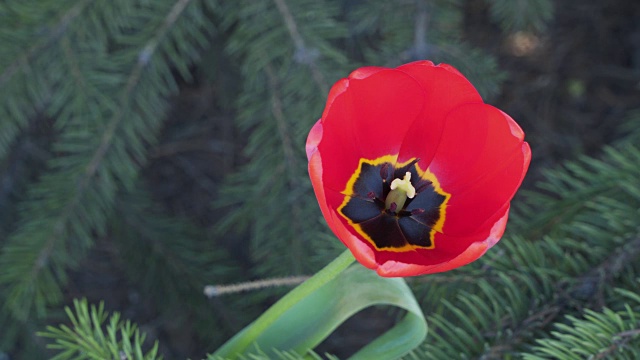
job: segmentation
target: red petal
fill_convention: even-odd
[[[423,169],[428,166],[435,153],[441,138],[446,117],[454,109],[463,104],[470,103],[482,103],[482,99],[471,83],[454,68],[445,64],[435,66],[429,61],[420,61],[407,64],[397,69],[409,75],[418,81],[424,90],[425,96],[424,100],[425,106],[421,118],[412,125],[403,141],[399,156],[398,161],[403,162],[416,157],[421,159],[420,164]]]
[[[322,138],[323,132],[322,123],[319,119],[314,125],[310,131],[308,135],[305,149],[307,155],[307,159],[310,160],[312,155],[317,151],[318,144],[319,144]]]
[[[511,200],[523,178],[530,160],[529,145],[523,142],[524,134],[514,121],[507,115],[492,106],[481,104],[472,104],[459,107],[448,116],[439,147],[428,169],[437,176],[443,190],[451,194],[446,210],[443,233],[454,236],[464,236],[480,231],[479,227]]]
[[[318,147],[324,161],[325,185],[339,191],[343,190],[348,180],[355,171],[361,158],[375,159],[385,155],[394,155],[398,153],[402,140],[410,126],[422,112],[424,93],[421,86],[411,77],[400,71],[394,69],[364,68],[353,73],[346,85],[341,84],[339,88],[346,87],[342,92],[336,91],[337,95],[331,98],[331,102],[322,119],[323,137]]]
[[[530,160],[530,149],[528,143],[523,143],[509,163],[500,170],[480,180],[476,183],[470,184],[465,191],[451,197],[447,206],[447,213],[443,232],[450,234],[463,234],[479,230],[483,226],[483,220],[495,213],[502,206],[510,202],[521,183],[527,170]]]
[[[375,67],[360,68],[334,85],[329,95],[324,113],[309,134],[306,148],[312,183],[323,214],[331,229],[363,265],[376,271],[382,276],[411,276],[446,271],[474,261],[499,240],[504,230],[508,216],[509,202],[520,184],[528,167],[531,153],[521,129],[510,117],[499,110],[484,104],[474,87],[454,67],[422,61],[391,69]],[[419,156],[421,168],[427,168],[437,177],[442,189],[451,195],[447,203],[443,231],[435,234],[435,248],[398,252],[377,250],[365,239],[336,211],[344,200],[343,191],[362,158],[371,159],[396,154],[400,163]]]

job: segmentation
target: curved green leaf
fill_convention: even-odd
[[[321,342],[343,322],[357,312],[372,305],[387,305],[396,306],[406,310],[407,314],[398,324],[353,355],[350,359],[395,359],[407,353],[423,341],[427,333],[427,325],[422,312],[412,292],[403,278],[381,278],[375,272],[355,264],[333,279],[292,306],[267,328],[259,334],[252,346],[239,349],[235,344],[240,343],[253,324],[244,329],[214,354],[215,358],[236,358],[255,349],[293,350],[303,355]]]

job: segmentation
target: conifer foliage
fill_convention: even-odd
[[[483,3],[485,21],[493,21],[506,39],[513,31],[544,34],[557,11],[550,0],[415,0],[399,1],[265,0],[250,1],[180,0],[11,0],[0,3],[0,248],[0,357],[73,359],[124,358],[130,359],[203,358],[254,318],[287,289],[275,289],[208,300],[201,294],[205,284],[239,282],[257,278],[312,274],[342,251],[342,245],[329,233],[316,204],[307,175],[304,144],[307,133],[321,113],[330,85],[362,65],[396,66],[420,58],[449,63],[460,69],[489,101],[496,99],[508,74],[499,68],[496,56],[472,44],[465,34],[465,8]],[[514,200],[512,218],[506,237],[480,261],[458,270],[409,280],[429,321],[429,336],[407,359],[504,358],[522,357],[526,359],[640,358],[640,314],[639,281],[640,233],[639,104],[619,128],[619,137],[593,155],[560,161],[561,165],[543,172],[536,168],[536,133],[531,139],[537,183]],[[179,211],[160,200],[163,191],[154,186],[152,159],[175,128],[202,130],[202,124],[224,118],[240,140],[224,148],[233,165],[223,167],[216,158],[200,166],[220,169],[222,180],[209,178],[216,190],[209,199],[186,199],[205,203],[206,212]],[[106,312],[118,304],[90,306],[77,279],[102,255],[122,280],[116,288],[143,298],[145,314],[129,313],[148,334],[122,318],[124,311]],[[214,88],[207,101],[219,116],[211,119],[195,113],[173,114],[174,98],[205,84]],[[172,335],[179,333],[193,339],[196,349],[184,350]],[[281,351],[281,359],[301,359],[299,354]],[[268,358],[257,349],[252,359]]]

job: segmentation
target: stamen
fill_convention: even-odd
[[[425,190],[428,186],[432,185],[432,181],[428,180],[425,180],[421,179],[416,188],[416,192],[419,193]]]
[[[389,173],[389,165],[388,163],[384,163],[381,168],[380,171],[380,175],[383,180],[384,183],[388,177]]]
[[[410,168],[418,162],[420,161],[420,158],[417,158],[413,160],[405,167]]]
[[[411,210],[411,215],[414,216],[412,215],[417,215],[421,214],[425,212],[425,210],[421,208],[419,208]]]

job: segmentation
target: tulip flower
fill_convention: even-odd
[[[310,131],[306,145],[311,181],[322,212],[333,233],[345,244],[360,263],[385,277],[413,276],[447,271],[467,264],[477,259],[498,242],[504,232],[509,212],[510,202],[525,176],[531,155],[522,130],[509,115],[484,102],[472,84],[458,71],[450,65],[419,61],[393,68],[371,67],[360,68],[335,84],[330,91],[324,112]]]

